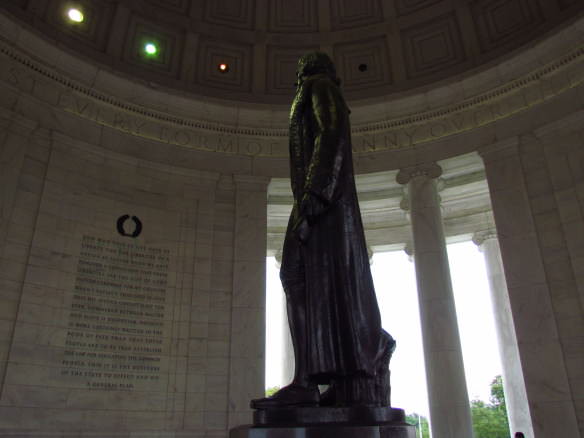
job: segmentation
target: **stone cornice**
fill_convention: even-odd
[[[106,94],[63,75],[52,68],[34,60],[26,54],[5,42],[0,40],[0,52],[26,68],[30,71],[45,77],[79,96],[85,97],[139,117],[145,117],[157,120],[164,123],[168,123],[185,127],[205,130],[218,133],[225,133],[237,135],[245,135],[267,137],[278,137],[287,136],[287,130],[281,129],[266,129],[237,127],[176,116],[123,100],[111,95]]]
[[[519,92],[525,88],[549,78],[555,73],[560,71],[570,65],[584,61],[584,46],[577,48],[569,53],[531,73],[481,94],[451,105],[428,111],[418,112],[416,114],[394,119],[368,124],[354,126],[352,130],[354,134],[379,131],[383,131],[412,126],[426,122],[444,119],[449,116],[478,108]],[[584,82],[584,78],[580,77],[576,82],[567,84],[566,89],[574,87]],[[500,115],[500,119],[517,111],[511,111]]]
[[[61,90],[56,105],[63,110],[132,135],[208,152],[225,153],[256,156],[287,157],[287,129],[237,126],[178,116],[124,100],[97,90],[60,73],[54,68],[37,61],[10,43],[0,40],[0,52],[11,60],[15,66],[5,76],[8,83],[25,93],[33,94],[33,90],[26,90],[20,82],[25,81],[28,75],[39,87],[57,85]],[[353,126],[354,148],[357,155],[390,150],[404,149],[486,125],[526,110],[584,82],[584,71],[577,66],[584,58],[584,47],[580,46],[537,70],[488,91],[453,104],[435,109],[373,123],[358,124]]]

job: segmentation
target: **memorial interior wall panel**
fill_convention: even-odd
[[[234,204],[232,177],[160,165],[94,148],[59,134],[45,131],[14,134],[25,129],[10,124],[2,130],[1,155],[3,187],[1,202],[1,323],[2,385],[0,430],[29,429],[52,431],[77,429],[122,431],[190,429],[225,432],[227,420],[227,389],[231,316]]]
[[[257,394],[264,393],[265,375],[266,267],[267,214],[267,189],[269,178],[246,176],[237,176],[235,180],[235,201],[236,205],[233,262],[233,289],[231,323],[231,342],[229,350],[230,363],[229,386],[229,410],[228,427],[234,427],[247,422],[249,417],[249,402]]]
[[[3,118],[0,149],[0,310],[0,384],[4,382],[10,346],[13,335],[29,253],[45,177],[48,154],[48,142],[44,133],[35,137],[30,136],[31,128]]]

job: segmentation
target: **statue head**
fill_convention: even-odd
[[[298,62],[297,75],[298,80],[296,85],[299,86],[309,77],[318,74],[324,74],[330,77],[338,85],[340,85],[340,80],[337,76],[335,67],[329,56],[323,52],[316,51],[307,53],[300,57]]]

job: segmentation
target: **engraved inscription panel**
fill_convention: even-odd
[[[126,240],[117,240],[83,235],[74,288],[71,296],[69,318],[62,363],[61,376],[83,384],[88,388],[111,390],[151,389],[161,378],[161,373],[167,354],[164,340],[169,334],[165,325],[165,314],[167,310],[167,286],[169,259],[169,249],[139,244]]]

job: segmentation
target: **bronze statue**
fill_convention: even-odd
[[[294,204],[285,238],[280,275],[286,296],[288,316],[295,356],[295,375],[292,382],[272,396],[251,401],[251,406],[256,409],[265,409],[298,406],[389,406],[389,361],[395,347],[394,339],[381,328],[381,321],[369,265],[369,261],[354,180],[348,108],[342,95],[334,65],[326,53],[314,52],[302,56],[299,61],[297,89],[290,113],[290,170]],[[317,385],[329,385],[329,389],[321,395]]]

